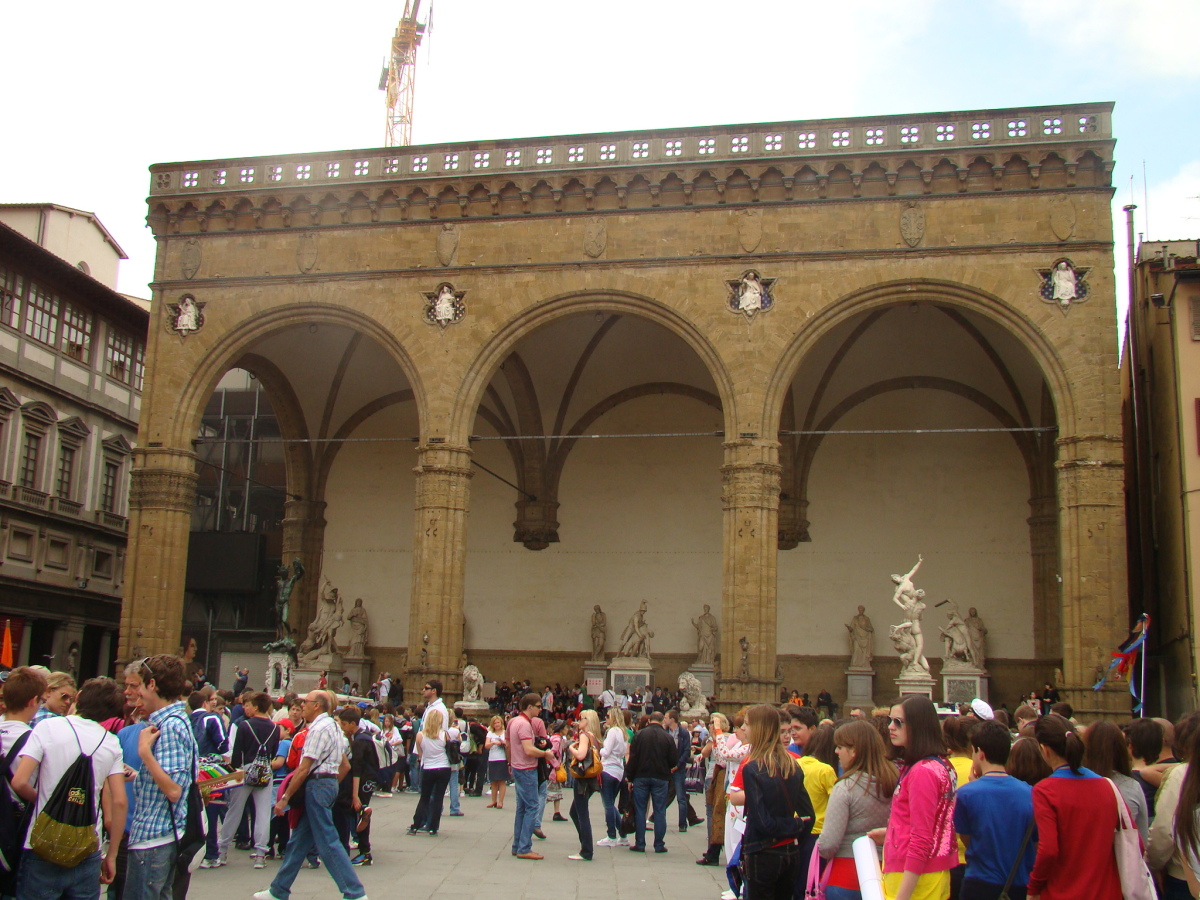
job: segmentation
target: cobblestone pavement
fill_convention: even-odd
[[[692,900],[716,900],[726,886],[723,868],[694,865],[707,843],[704,823],[678,834],[676,807],[668,808],[667,854],[633,853],[626,848],[595,848],[593,862],[575,862],[566,858],[580,848],[573,823],[552,821],[552,805],[548,803],[543,825],[546,841],[534,840],[534,850],[546,856],[542,861],[517,860],[510,855],[515,796],[510,786],[503,810],[486,809],[489,798],[462,797],[462,817],[443,816],[438,836],[406,836],[418,795],[405,793],[375,800],[372,827],[373,865],[357,869],[371,900],[399,897],[409,900],[485,893],[488,897],[533,900],[594,900],[598,890],[612,900],[674,900],[682,895]],[[266,888],[280,863],[268,860],[266,870],[253,870],[249,853],[231,849],[227,867],[194,872],[188,900],[248,900],[253,892]],[[301,870],[292,891],[293,900],[336,900],[338,895],[332,879],[322,870]],[[588,805],[595,839],[604,837],[602,801],[597,793]],[[561,805],[562,815],[568,816],[570,794],[568,790]]]

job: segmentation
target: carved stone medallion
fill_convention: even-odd
[[[915,201],[909,201],[900,216],[899,226],[901,236],[909,247],[915,247],[922,241],[925,231],[925,213]]]
[[[461,321],[465,316],[466,310],[464,301],[465,291],[456,291],[450,283],[444,282],[439,284],[434,291],[422,293],[426,300],[425,313],[425,318],[428,323],[443,328]]]
[[[178,302],[167,304],[168,313],[166,319],[167,330],[178,335],[183,338],[202,329],[205,323],[205,317],[203,312],[206,302],[196,300],[191,294],[185,294],[179,298]]]
[[[1076,210],[1071,198],[1059,195],[1050,201],[1050,227],[1056,238],[1061,241],[1068,240],[1074,233],[1077,221]]]
[[[606,220],[602,217],[595,216],[590,218],[585,222],[583,248],[586,255],[591,258],[598,258],[605,252],[607,240]]]
[[[297,257],[297,264],[299,271],[303,274],[309,274],[316,265],[318,255],[317,235],[312,232],[303,232],[298,236]]]
[[[1041,279],[1038,296],[1045,302],[1056,304],[1065,316],[1072,304],[1082,303],[1088,299],[1090,289],[1085,278],[1091,267],[1076,267],[1068,258],[1059,258],[1048,268],[1036,270]]]
[[[763,229],[761,211],[748,209],[741,211],[738,215],[738,232],[739,244],[744,252],[751,253],[756,250],[761,242]]]
[[[451,223],[444,223],[436,239],[436,251],[437,257],[442,266],[449,266],[453,260],[459,241],[459,236],[456,226]]]
[[[184,242],[180,256],[180,268],[182,277],[186,280],[191,280],[197,273],[201,265],[202,257],[200,242],[195,238],[189,238]]]
[[[772,289],[776,279],[762,278],[756,270],[747,270],[740,278],[726,281],[729,292],[726,303],[729,311],[735,314],[744,314],[747,319],[752,319],[757,313],[769,310],[774,304]]]

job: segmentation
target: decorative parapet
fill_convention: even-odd
[[[243,229],[669,206],[993,190],[1108,186],[1112,165],[1111,103],[693,128],[505,140],[152,165],[149,221],[158,233]]]

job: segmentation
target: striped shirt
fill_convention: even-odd
[[[313,760],[309,775],[338,774],[341,762],[348,751],[349,744],[339,725],[326,713],[320,713],[310,725],[304,743],[302,756]]]
[[[186,824],[187,796],[195,777],[198,758],[197,746],[185,705],[182,701],[176,701],[150,714],[147,722],[159,728],[160,734],[153,747],[154,756],[169,778],[182,788],[181,798],[174,806],[174,830],[172,826],[171,805],[148,772],[142,771],[134,784],[134,816],[129,829],[129,849],[146,849],[172,842],[184,832]]]

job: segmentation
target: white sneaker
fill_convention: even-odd
[[[617,842],[615,846],[624,847],[631,846],[629,839],[626,837],[621,837]]]
[[[252,855],[253,868],[258,869],[263,869],[266,867],[265,862],[265,857],[261,855]]]
[[[390,792],[376,792],[372,795],[375,797],[384,798],[392,798],[393,794]]]
[[[218,868],[221,864],[219,859],[204,857],[200,863],[199,868],[204,869],[213,869]]]
[[[256,892],[252,895],[253,900],[279,900],[267,889]]]
[[[596,846],[601,847],[605,847],[610,848],[618,845],[617,844],[616,841],[607,837],[604,837],[596,842]]]
[[[721,895],[721,900],[737,900],[737,895],[734,891],[726,889],[728,890],[723,891]]]

